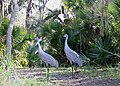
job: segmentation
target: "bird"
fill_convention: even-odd
[[[42,40],[38,38],[40,37],[36,37],[35,40],[37,41],[36,44],[37,46],[38,44],[38,52],[42,61],[45,62],[47,69],[47,74],[46,72],[47,76],[47,80],[49,77],[49,65],[50,65],[56,68],[57,70],[59,65],[57,60],[55,59],[54,58],[54,57],[42,50],[41,46],[39,42]]]
[[[67,42],[68,40],[68,34],[66,34],[63,36],[67,39],[65,39],[64,51],[67,58],[70,62],[70,63],[72,66],[72,78],[74,78],[73,68],[73,64],[78,64],[80,66],[84,65],[83,64],[83,60],[81,56],[79,55],[69,47]]]

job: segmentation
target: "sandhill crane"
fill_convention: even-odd
[[[81,66],[83,65],[83,61],[82,57],[77,54],[76,52],[71,49],[70,48],[68,45],[67,41],[68,39],[68,35],[66,34],[63,36],[66,38],[65,41],[64,51],[68,60],[69,60],[71,65],[72,65],[72,78],[74,78],[73,69],[73,64],[77,63],[80,67]]]
[[[58,61],[55,59],[50,55],[42,50],[42,49],[39,42],[40,42],[40,40],[37,36],[35,39],[37,41],[36,45],[38,45],[38,52],[40,56],[41,60],[45,62],[47,69],[47,80],[49,77],[49,65],[50,65],[56,68],[57,70],[58,68]]]

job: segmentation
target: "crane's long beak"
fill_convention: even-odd
[[[40,43],[36,42],[35,45],[36,46]]]
[[[35,53],[36,55],[38,52],[38,50],[36,50]]]

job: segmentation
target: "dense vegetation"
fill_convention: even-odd
[[[55,85],[56,86],[63,85],[67,86],[68,84],[73,85],[94,86],[91,84],[98,85],[114,85],[118,86],[120,81],[120,29],[119,31],[120,25],[120,0],[61,0],[61,6],[57,9],[52,10],[45,5],[51,0],[0,0],[0,86],[51,86]],[[64,50],[64,44],[65,40],[63,36],[68,33],[69,37],[68,42],[69,47],[75,51],[83,57],[88,58],[82,67],[75,68],[76,79],[71,79],[71,67],[70,63],[67,59]],[[57,59],[59,63],[59,67],[57,71],[52,68],[50,70],[50,81],[47,81],[47,73],[45,67],[44,69],[45,64],[41,61],[36,44],[35,38],[36,36],[40,37],[43,41],[40,41],[42,47],[44,51],[52,55],[56,59]],[[24,26],[18,24],[22,22],[15,21],[15,17],[22,18],[25,16]],[[26,10],[26,14],[23,16],[21,16],[24,12],[19,16],[19,11]],[[40,2],[38,3],[35,2]],[[46,76],[45,74],[46,71]]]
[[[77,52],[77,53],[87,57],[90,59],[90,65],[95,65],[99,66],[104,64],[105,65],[116,65],[120,63],[120,55],[119,57],[120,49],[120,33],[119,26],[120,26],[119,22],[120,18],[119,13],[120,3],[119,5],[119,0],[110,0],[112,1],[105,0],[99,1],[101,0],[84,0],[86,1],[80,0],[64,0],[64,10],[63,10],[65,15],[67,14],[72,17],[65,17],[64,22],[60,22],[58,21],[58,17],[55,16],[60,13],[59,11],[61,10],[52,11],[54,12],[49,12],[47,16],[40,21],[42,22],[37,22],[40,20],[36,20],[32,21],[31,20],[32,24],[28,29],[22,27],[14,26],[12,33],[12,58],[13,62],[22,64],[22,66],[28,66],[30,67],[41,66],[39,55],[36,52],[37,48],[35,45],[34,39],[36,36],[42,37],[42,41],[41,44],[45,51],[49,53],[53,56],[59,61],[61,67],[62,66],[69,66],[69,63],[65,56],[63,49],[64,47],[64,40],[63,35],[67,33],[69,37],[68,43],[71,48]],[[9,23],[9,19],[5,18],[3,18],[2,23],[0,27],[0,41],[1,39],[0,46],[0,59],[1,61],[5,59],[6,57],[6,43],[5,45],[6,39],[6,33]]]

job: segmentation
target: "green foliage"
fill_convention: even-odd
[[[30,39],[34,38],[32,37],[29,33],[26,37],[27,31],[25,28],[19,27],[14,26],[12,34],[12,45],[13,49],[12,50],[12,57],[15,63],[15,64],[19,62],[20,63],[24,66],[27,66],[28,65],[28,61],[26,57],[27,57],[27,52],[26,52],[29,45],[29,41],[32,41]],[[6,36],[7,28],[8,30],[9,20],[6,18],[4,18],[0,27],[0,31],[1,29],[0,34],[0,41],[1,39],[0,46],[0,57],[3,57],[1,58],[0,59],[3,60],[5,59],[4,55],[5,57],[6,48],[5,44]]]
[[[52,21],[48,21],[45,25],[39,27],[41,28],[37,29],[37,31],[36,31],[39,36],[43,39],[41,43],[41,45],[42,45],[44,50],[52,55],[58,60],[60,60],[59,57],[61,57],[61,53],[63,52],[63,42],[62,44],[63,36],[63,30],[62,26],[59,22],[55,20],[50,20]],[[50,47],[47,47],[48,46]]]
[[[105,51],[113,52],[114,46],[112,42],[112,40],[110,36],[108,35],[107,35],[103,37],[97,40],[96,40],[95,44],[91,43],[91,47],[88,53],[88,57],[94,62],[96,62],[92,64],[97,64],[101,65],[105,64],[103,65],[112,64],[110,63],[115,64],[115,62],[112,62],[112,58],[113,60],[114,56],[110,54],[109,53],[104,51],[103,49],[107,50]]]
[[[8,29],[9,21],[7,18],[4,18],[2,21],[2,23],[0,27],[0,36],[2,36],[6,35],[7,29]]]
[[[118,7],[119,9],[119,1],[117,0],[117,2],[115,1],[116,2],[109,1],[108,5],[108,7],[106,3],[106,6],[108,9],[109,14],[104,14],[106,11],[107,13],[107,9],[102,9],[104,10],[103,16],[109,20],[107,22],[106,19],[103,18],[104,23],[104,35],[102,38],[101,35],[102,31],[100,27],[101,23],[101,21],[99,17],[96,17],[100,14],[98,13],[102,13],[101,9],[102,3],[97,1],[98,0],[90,0],[92,1],[86,0],[80,0],[82,1],[76,0],[65,0],[64,3],[68,10],[71,9],[74,13],[75,16],[73,20],[72,18],[72,23],[70,24],[66,24],[64,28],[64,32],[68,34],[69,34],[70,38],[69,37],[68,43],[71,48],[79,53],[82,52],[86,55],[91,59],[91,64],[105,65],[110,64],[115,64],[119,62],[120,60],[118,56],[112,55],[115,53],[118,53],[119,55],[119,47],[118,42],[119,38],[118,32],[119,34],[119,29],[118,31],[119,26],[118,21],[119,23],[119,18],[120,18],[118,14],[119,14]],[[92,24],[99,27],[100,32],[98,32],[96,33],[91,26]],[[108,26],[108,27],[105,26],[109,25]],[[111,53],[108,53],[109,52],[111,52]],[[107,17],[105,16],[107,15]],[[94,2],[96,3],[93,3]],[[97,7],[99,8],[96,8]]]
[[[27,57],[29,63],[28,64],[29,67],[36,67],[34,66],[39,67],[40,65],[40,57],[37,53],[36,55],[37,50],[37,46],[33,45],[29,46],[29,47],[27,51],[28,54]]]
[[[2,21],[2,23],[0,27],[0,61],[5,59],[6,45],[5,47],[6,38],[6,34],[9,23],[9,20],[6,18],[5,17]]]
[[[9,70],[7,70],[3,69],[3,65],[1,66],[0,67],[0,86],[33,86],[31,85],[36,86],[47,86],[51,83],[49,83],[45,80],[41,80],[40,82],[40,80],[32,79],[23,78],[19,78],[16,71],[15,72],[16,69],[12,67],[14,66],[10,65],[13,66],[9,68]]]
[[[69,17],[64,20],[64,24],[57,21],[57,17],[60,12],[58,11],[54,11],[47,16],[41,24],[41,22],[37,25],[30,25],[36,27],[31,27],[31,29],[27,30],[25,28],[19,27],[13,27],[12,40],[13,41],[12,46],[13,46],[12,53],[13,60],[20,62],[23,66],[28,66],[26,65],[33,66],[40,66],[40,60],[39,56],[36,52],[37,48],[35,45],[35,41],[34,43],[33,41],[36,35],[42,38],[42,40],[41,44],[44,50],[49,53],[56,58],[59,62],[59,63],[68,64],[68,62],[66,58],[63,50],[64,46],[64,40],[63,35],[67,33],[69,36],[68,45],[75,51],[79,54],[83,54],[90,58],[90,63],[93,64],[103,65],[103,64],[107,65],[108,64],[116,64],[120,62],[119,56],[116,55],[120,55],[120,29],[119,31],[120,23],[119,25],[120,19],[120,10],[119,12],[120,5],[119,0],[116,0],[108,1],[108,4],[105,0],[102,8],[102,2],[98,0],[64,0],[65,8],[65,12],[70,12],[67,14],[74,14],[73,18],[69,18]],[[9,20],[6,18],[4,18],[2,23],[0,27],[0,41],[1,39],[0,46],[0,56],[4,56],[5,52],[5,42],[6,32],[9,24]],[[98,29],[96,29],[92,28],[92,24],[98,27]],[[18,3],[22,5],[22,2]],[[102,26],[102,22],[103,20],[103,24]],[[101,33],[103,34],[105,35],[101,35]],[[102,16],[100,15],[103,14]],[[36,20],[35,23],[36,24]]]
[[[116,79],[120,78],[120,72],[119,74],[120,70],[119,68],[115,68],[111,66],[103,67],[99,67],[97,66],[98,67],[94,66],[87,67],[89,66],[85,67],[87,66],[83,67],[82,69],[78,69],[78,72],[79,70],[82,74],[83,75],[87,76],[88,77],[92,77],[93,78],[94,77],[103,79],[108,78]]]
[[[25,28],[18,27],[14,27],[13,30],[12,34],[13,38],[13,43],[12,44],[13,48],[12,52],[13,60],[16,60],[24,66],[27,66],[28,65],[28,61],[26,57],[27,57],[27,52],[26,51],[29,46],[28,42],[24,40],[25,35],[26,37],[27,32]]]
[[[71,18],[66,18],[64,24],[62,24],[57,21],[53,19],[47,21],[46,23],[42,25],[40,24],[37,28],[35,33],[42,37],[42,41],[41,45],[43,46],[44,50],[52,55],[61,63],[66,63],[67,61],[63,51],[64,45],[64,41],[63,36],[66,32],[69,36],[68,45],[79,54],[83,53],[91,59],[91,64],[95,64],[92,62],[94,62],[100,65],[105,64],[105,65],[110,64],[114,64],[118,62],[119,62],[118,57],[115,56],[110,54],[108,52],[114,53],[119,53],[119,51],[117,51],[119,48],[119,35],[115,35],[119,33],[118,28],[119,25],[115,25],[117,24],[115,15],[119,15],[117,14],[113,13],[118,11],[115,7],[118,6],[119,6],[118,3],[114,7],[112,1],[109,3],[108,8],[108,16],[107,18],[105,14],[104,17],[109,19],[107,23],[106,19],[103,19],[104,23],[105,32],[102,32],[101,23],[101,21],[99,17],[99,12],[100,13],[102,13],[101,8],[101,2],[100,2],[96,0],[90,0],[92,1],[87,0],[83,1],[84,0],[78,1],[80,0],[65,0],[64,2],[66,9],[71,11],[74,13],[75,17]],[[94,25],[98,27],[98,32],[93,29],[92,26],[93,25]],[[111,9],[113,6],[115,10],[115,11]],[[101,33],[105,34],[104,35],[102,38]],[[109,26],[107,28],[107,24],[108,22]],[[99,7],[100,8],[95,8],[95,6]],[[101,50],[104,49],[109,52],[104,51],[104,50]],[[99,49],[99,47],[102,48],[102,49]],[[98,14],[94,14],[97,13],[98,13]],[[65,62],[62,61],[64,60]],[[50,19],[50,15],[49,18]],[[112,15],[112,19],[111,17]],[[61,58],[62,56],[62,60]]]

